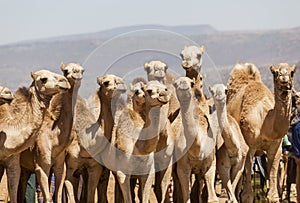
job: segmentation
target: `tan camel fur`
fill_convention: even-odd
[[[270,189],[267,196],[270,202],[279,202],[279,198],[277,188],[277,175],[281,152],[281,145],[282,137],[286,134],[289,127],[291,111],[291,98],[293,86],[293,75],[297,67],[285,63],[281,63],[276,66],[270,66],[270,71],[272,72],[274,80],[274,94],[260,81],[260,77],[258,69],[248,64],[237,64],[233,69],[230,76],[228,84],[228,88],[230,95],[230,100],[227,101],[231,107],[227,109],[229,114],[233,116],[239,124],[244,138],[249,147],[249,151],[247,155],[247,159],[245,164],[246,182],[242,194],[242,202],[253,202],[253,195],[251,187],[251,165],[254,154],[263,151],[267,152],[268,166],[268,171],[270,182]]]
[[[194,77],[198,75],[199,72],[200,74],[202,63],[202,57],[205,51],[205,50],[204,46],[199,47],[195,46],[184,46],[183,50],[181,51],[180,55],[182,59],[182,66],[186,71],[187,75],[186,76],[190,78]]]
[[[25,169],[28,164],[31,166],[34,165],[35,172],[43,194],[44,202],[51,202],[52,198],[49,192],[49,185],[48,180],[50,175],[50,169],[52,168],[55,175],[55,183],[56,187],[55,194],[55,202],[62,202],[62,189],[64,182],[66,172],[65,165],[65,161],[66,149],[70,144],[73,138],[71,135],[71,131],[73,124],[73,117],[77,96],[84,70],[80,64],[70,63],[66,65],[61,64],[61,70],[72,87],[67,92],[56,95],[52,99],[45,115],[41,129],[37,134],[37,138],[34,150],[28,150],[22,153],[21,157],[22,159],[21,164]],[[30,157],[34,157],[33,163],[28,163]],[[27,180],[23,183],[25,188]],[[30,152],[34,154],[33,156],[29,155]],[[23,160],[27,160],[25,164]],[[27,155],[29,158],[24,157]]]
[[[142,88],[145,95],[145,100],[143,114],[132,109],[125,108],[121,114],[120,118],[116,124],[113,136],[116,136],[112,140],[112,144],[102,156],[105,163],[110,168],[114,168],[121,188],[124,199],[124,202],[132,202],[130,186],[130,178],[139,178],[139,195],[140,201],[145,203],[149,201],[151,186],[154,180],[155,165],[154,158],[154,154],[157,149],[161,133],[169,127],[170,129],[170,124],[167,117],[168,113],[168,109],[162,107],[169,102],[171,94],[166,87],[166,86],[157,81],[150,81],[144,86]],[[133,96],[133,101],[141,100],[143,96],[141,92],[137,91]],[[173,149],[171,149],[169,153],[170,158],[172,155]],[[116,161],[112,163],[112,155]]]
[[[32,72],[31,75],[33,81],[30,87],[28,88],[23,87],[18,89],[13,100],[10,104],[7,103],[0,106],[0,165],[6,168],[8,179],[10,198],[11,202],[17,202],[17,192],[20,175],[20,164],[19,160],[21,152],[28,148],[33,146],[36,137],[36,133],[41,127],[44,115],[47,108],[52,97],[62,91],[69,90],[70,85],[65,77],[46,70],[41,70],[36,72]]]
[[[146,71],[147,75],[148,81],[152,81],[155,80],[167,86],[167,87],[172,93],[171,99],[169,105],[169,114],[168,119],[169,117],[170,122],[173,122],[177,116],[179,112],[179,104],[177,99],[173,85],[172,85],[176,78],[176,76],[171,73],[167,72],[168,66],[164,63],[160,61],[149,61],[151,62],[146,62],[144,65],[144,70]]]
[[[214,134],[218,138],[217,145],[218,143],[217,149],[223,144],[222,136],[221,138],[218,122],[217,115],[215,111],[213,111],[214,101],[213,103],[213,98],[207,99],[206,95],[204,95],[203,89],[204,79],[205,79],[204,75],[200,73],[202,65],[202,60],[205,50],[204,46],[199,47],[195,46],[185,46],[182,50],[180,54],[182,61],[182,66],[186,73],[186,77],[187,77],[195,81],[194,87],[193,88],[194,94],[198,101],[198,105],[201,110],[207,115],[212,114],[208,117],[209,119],[210,127]],[[191,201],[196,202],[198,201],[198,197],[199,189],[198,180],[193,185],[191,197]],[[176,181],[176,177],[174,180]],[[177,190],[176,188],[175,186],[175,190]]]
[[[144,63],[144,68],[147,74],[148,81],[158,81],[163,84],[167,86],[167,87],[171,93],[171,98],[169,103],[162,108],[168,108],[168,117],[171,124],[172,129],[168,129],[166,133],[165,131],[166,137],[169,133],[171,139],[174,134],[181,124],[180,121],[181,121],[179,112],[180,112],[180,107],[174,88],[173,83],[176,79],[175,75],[171,73],[167,72],[168,66],[164,63],[160,61],[152,61]],[[161,168],[162,165],[167,166],[169,163],[169,167],[164,170],[158,170],[155,176],[155,185],[154,189],[158,202],[162,202],[169,198],[169,196],[166,192],[172,175],[171,174],[172,168],[171,170],[173,160],[169,160],[162,157],[157,154],[156,153],[155,158],[156,166]],[[170,146],[166,143],[166,139],[160,139],[158,145],[160,149],[166,149]],[[165,137],[161,135],[160,137]]]
[[[216,111],[217,113],[219,126],[221,130],[224,143],[221,148],[217,150],[217,170],[224,185],[226,189],[228,197],[228,202],[232,202],[237,203],[237,199],[235,195],[235,190],[238,183],[242,175],[244,168],[247,153],[249,148],[246,143],[244,139],[239,126],[233,117],[227,114],[226,105],[226,95],[227,89],[225,85],[221,84],[216,84],[209,88],[210,91],[213,96],[215,107],[216,105]]]
[[[7,103],[9,103],[13,100],[14,96],[10,89],[9,89],[6,87],[0,86],[0,105]]]
[[[202,58],[205,51],[205,50],[204,46],[199,47],[195,46],[185,46],[181,52],[180,55],[182,59],[182,66],[183,68],[186,72],[186,77],[191,78],[189,79],[195,80],[194,90],[196,98],[200,101],[201,108],[203,108],[203,111],[209,113],[209,107],[212,107],[213,103],[213,99],[209,100],[206,99],[206,97],[203,92],[203,84],[204,76],[200,73],[202,65]]]
[[[86,185],[86,190],[90,192],[86,197],[86,202],[94,202],[94,198],[93,194],[95,193],[103,168],[98,160],[93,159],[100,154],[110,142],[112,130],[114,123],[114,114],[116,109],[114,109],[114,102],[120,95],[126,91],[126,86],[124,82],[121,78],[114,75],[108,75],[96,78],[100,87],[99,92],[101,110],[99,114],[96,123],[94,117],[85,102],[81,97],[78,97],[75,114],[75,126],[74,130],[78,137],[68,149],[68,154],[66,159],[67,165],[67,176],[65,181],[67,188],[69,197],[72,201],[76,201],[71,198],[75,196],[77,201],[77,190],[78,180],[73,176],[75,171],[86,168],[88,173],[88,179]],[[103,190],[99,192],[98,199],[99,202],[106,201],[106,185],[104,185]],[[108,181],[108,177],[105,177],[105,181]],[[110,174],[107,171],[107,176]]]
[[[198,103],[199,102],[195,97],[193,89],[194,81],[187,77],[179,77],[174,83],[176,90],[177,97],[180,103],[182,122],[183,127],[182,134],[176,141],[175,156],[181,155],[183,157],[175,157],[179,159],[177,163],[177,172],[182,190],[183,202],[190,202],[190,194],[191,188],[190,177],[192,173],[195,174],[200,182],[200,188],[199,201],[202,202],[201,195],[205,180],[208,190],[208,202],[218,202],[214,187],[215,169],[216,171],[215,158],[215,145],[216,141],[211,131],[209,131],[209,124],[207,115],[199,108]]]

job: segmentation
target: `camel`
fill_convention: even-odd
[[[205,50],[204,46],[199,47],[195,46],[185,46],[181,52],[180,55],[182,59],[182,64],[181,64],[183,68],[186,72],[186,77],[191,78],[189,79],[195,80],[194,91],[194,93],[196,97],[200,102],[200,108],[202,108],[204,112],[209,113],[209,108],[212,108],[213,104],[213,99],[211,99],[207,100],[207,99],[203,92],[203,85],[204,75],[200,74],[201,69],[202,65],[202,57],[205,51]]]
[[[132,100],[134,109],[138,105],[137,110],[126,108],[122,111],[120,118],[116,124],[113,133],[112,143],[102,155],[103,162],[110,168],[113,168],[117,176],[123,196],[125,202],[132,202],[132,199],[130,185],[130,178],[139,178],[139,197],[141,202],[148,202],[152,183],[154,180],[155,164],[154,157],[154,153],[162,153],[166,156],[172,157],[173,148],[171,147],[163,152],[157,151],[160,138],[164,133],[165,139],[169,139],[170,134],[165,134],[166,128],[170,128],[170,124],[168,121],[168,108],[163,108],[164,105],[168,104],[171,94],[166,87],[166,86],[157,81],[151,81],[142,87],[143,93],[137,88]],[[112,163],[111,158],[113,155],[115,162]],[[143,97],[145,102],[143,103]]]
[[[6,103],[10,103],[13,100],[14,96],[10,89],[9,89],[6,87],[0,86],[0,105],[2,105]]]
[[[163,107],[169,109],[168,118],[171,124],[172,129],[168,129],[166,133],[167,135],[170,134],[170,139],[176,130],[180,128],[181,123],[180,114],[179,115],[180,110],[180,106],[177,98],[176,97],[175,89],[174,88],[173,83],[176,79],[175,75],[171,73],[167,72],[168,66],[164,63],[160,61],[152,61],[144,63],[144,68],[147,74],[148,81],[157,81],[167,86],[167,87],[171,93],[171,97],[170,102]],[[158,170],[155,176],[155,185],[154,189],[158,202],[162,202],[168,199],[169,195],[166,193],[171,177],[171,167],[173,160],[168,160],[163,158],[156,155],[155,157],[156,167],[160,167],[159,165],[165,165],[169,164],[169,167],[164,170]],[[168,143],[166,143],[166,139],[160,139],[158,146],[161,148],[157,150],[169,148]],[[177,136],[175,135],[174,139]],[[163,137],[165,136],[160,136]]]
[[[32,72],[31,75],[33,82],[29,88],[22,87],[17,90],[15,97],[10,104],[5,104],[1,105],[0,116],[0,163],[2,167],[6,167],[10,197],[11,202],[17,202],[17,192],[20,175],[20,164],[19,160],[21,152],[28,148],[33,146],[37,135],[36,134],[39,130],[42,124],[43,118],[50,101],[53,96],[63,91],[70,89],[70,85],[65,77],[46,70],[39,70],[41,71]]]
[[[52,197],[50,196],[48,178],[50,174],[50,169],[52,168],[55,175],[55,183],[56,187],[55,194],[55,202],[62,202],[62,189],[66,173],[65,160],[66,149],[70,144],[73,138],[71,135],[71,131],[73,124],[73,115],[79,88],[80,86],[84,70],[80,64],[70,63],[66,65],[62,63],[60,68],[64,75],[67,79],[71,86],[71,88],[66,92],[54,96],[51,101],[44,118],[42,126],[37,135],[37,137],[34,150],[28,150],[23,152],[21,156],[22,158],[21,165],[25,168],[32,170],[31,166],[34,165],[34,169],[43,194],[44,202],[52,202]],[[25,190],[27,180],[25,181],[23,187]],[[33,157],[32,163],[28,160]],[[33,155],[29,155],[30,151]],[[30,156],[27,158],[24,156]]]
[[[226,95],[227,89],[225,85],[221,84],[217,84],[208,88],[213,96],[215,107],[216,105],[216,111],[217,113],[219,126],[222,131],[221,132],[224,142],[221,148],[217,150],[217,170],[226,189],[229,201],[236,203],[238,202],[234,192],[243,172],[247,153],[249,148],[246,143],[241,132],[240,128],[238,124],[233,117],[227,114],[226,105]]]
[[[204,75],[200,73],[202,66],[202,61],[203,55],[205,51],[205,46],[196,47],[198,46],[184,46],[180,54],[182,61],[182,67],[185,71],[187,77],[195,81],[194,83],[193,90],[195,96],[199,102],[198,103],[199,108],[207,115],[212,114],[208,118],[210,119],[209,123],[212,131],[218,139],[217,144],[218,144],[217,148],[219,149],[222,146],[223,142],[218,125],[218,121],[217,116],[215,111],[213,111],[214,107],[213,98],[207,99],[206,95],[204,95],[203,90],[204,79],[205,79]],[[193,202],[198,202],[198,197],[199,189],[198,180],[193,185],[191,197]],[[177,183],[175,186],[175,194],[177,189],[178,185]],[[177,182],[176,178],[173,179]],[[176,174],[173,175],[176,177]],[[175,199],[177,198],[175,195]]]
[[[174,83],[178,100],[180,104],[182,121],[182,134],[176,141],[175,156],[181,155],[182,156],[175,159],[179,159],[176,167],[178,176],[182,191],[183,202],[190,202],[190,177],[192,173],[196,175],[200,183],[200,188],[199,201],[202,202],[201,195],[205,179],[208,191],[208,202],[218,202],[214,187],[215,169],[216,169],[215,158],[215,145],[216,141],[215,138],[209,129],[208,115],[205,114],[198,105],[198,101],[194,94],[193,87],[195,83],[194,81],[187,77],[179,77]]]
[[[74,202],[76,200],[71,198],[73,198],[75,194],[76,199],[78,179],[73,176],[76,170],[82,171],[82,169],[86,168],[88,173],[87,190],[91,194],[95,193],[101,174],[104,175],[102,188],[98,192],[98,201],[101,202],[106,201],[106,189],[108,180],[109,172],[108,170],[103,168],[98,159],[93,159],[99,156],[111,140],[111,136],[114,123],[114,116],[117,110],[115,106],[119,103],[117,101],[121,94],[126,91],[126,86],[123,79],[114,75],[108,74],[102,77],[98,77],[97,81],[100,87],[98,92],[101,109],[95,123],[95,118],[93,114],[89,109],[85,101],[80,97],[78,97],[76,107],[74,132],[77,137],[68,149],[68,152],[66,160],[67,166],[67,174],[65,184],[67,188],[69,198]],[[85,202],[94,202],[94,195],[87,195]]]
[[[293,85],[293,75],[296,70],[296,66],[291,66],[286,63],[281,63],[276,66],[270,65],[270,71],[272,72],[274,80],[274,94],[261,82],[259,70],[254,65],[248,64],[243,64],[239,63],[232,70],[228,83],[228,113],[234,117],[240,126],[244,138],[249,148],[245,165],[246,181],[242,194],[242,202],[253,202],[253,195],[251,187],[251,165],[255,153],[259,153],[266,152],[268,161],[268,172],[270,184],[270,188],[267,197],[270,202],[279,202],[279,197],[277,189],[277,175],[281,152],[281,144],[282,138],[287,132],[290,124],[291,106],[291,100]]]

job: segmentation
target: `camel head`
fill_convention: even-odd
[[[193,95],[193,93],[192,89],[194,88],[195,82],[195,81],[187,77],[179,77],[173,84],[176,90],[176,94],[179,101],[180,102],[182,102],[187,99],[190,100]]]
[[[270,68],[271,71],[273,75],[274,81],[274,86],[276,89],[285,90],[292,90],[294,87],[293,80],[293,76],[296,70],[296,65],[290,66],[289,64],[285,63],[281,63],[276,66],[271,65]]]
[[[40,70],[35,72],[31,72],[31,76],[33,80],[33,84],[38,93],[41,97],[51,97],[57,93],[66,91],[70,89],[70,85],[66,78],[64,76],[51,72],[47,70]]]
[[[164,80],[166,76],[166,72],[168,68],[168,66],[164,63],[160,61],[152,61],[150,62],[146,62],[144,65],[144,69],[147,73],[148,79],[148,81],[156,80],[160,81],[164,81]]]
[[[13,100],[14,96],[10,89],[9,89],[6,87],[4,87],[0,86],[0,105],[1,105],[5,103],[9,103]]]
[[[182,67],[187,71],[195,71],[198,73],[200,72],[202,63],[202,55],[203,55],[205,50],[204,46],[199,47],[195,46],[185,46],[181,52],[180,55],[182,59]]]
[[[139,81],[141,82],[136,82],[135,84],[131,85],[131,89],[130,87],[131,93],[130,97],[132,100],[132,102],[136,104],[141,106],[142,105],[145,103],[145,92],[143,90],[143,86],[147,83],[145,82]]]
[[[226,102],[227,87],[223,84],[216,84],[211,87],[209,87],[209,91],[210,91],[213,97],[215,105],[216,104],[225,104]]]
[[[110,99],[117,94],[121,94],[126,92],[127,88],[123,79],[117,76],[111,74],[107,74],[102,77],[98,77],[97,79],[97,83],[98,83],[100,87],[100,91],[106,98]]]
[[[61,64],[61,71],[62,71],[64,75],[68,80],[72,87],[75,83],[82,81],[81,80],[83,76],[84,69],[83,68],[80,64],[72,63],[70,63],[66,65],[62,63]]]
[[[171,97],[171,93],[172,92],[168,91],[167,87],[159,82],[154,80],[149,82],[145,85],[142,88],[145,94],[145,100],[148,105],[149,106],[153,107],[157,106],[161,106],[168,103]]]

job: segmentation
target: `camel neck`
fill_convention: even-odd
[[[290,121],[291,109],[292,108],[291,99],[292,95],[291,94],[291,90],[281,90],[277,88],[276,87],[274,92],[275,96],[275,100],[274,113],[274,117],[273,121],[274,121],[273,127],[277,129],[276,130],[277,132],[281,132],[283,133],[282,135],[286,133],[288,129]]]
[[[225,103],[215,102],[216,109],[218,120],[219,125],[221,129],[227,128],[228,126],[228,120],[227,116],[226,105]]]
[[[80,84],[76,83],[72,89],[73,89],[72,92],[72,111],[75,115],[76,103],[77,99],[79,90]],[[74,117],[75,119],[75,116]]]
[[[141,154],[148,154],[156,150],[156,147],[159,140],[159,135],[161,131],[165,126],[168,118],[167,117],[167,111],[164,111],[164,108],[158,106],[154,107],[150,107],[146,104],[146,117],[145,124],[139,134],[139,138],[135,145]]]
[[[181,98],[180,101],[181,110],[182,118],[182,122],[184,130],[184,134],[186,138],[188,147],[189,145],[190,147],[196,138],[196,140],[200,139],[198,131],[199,124],[197,123],[195,118],[194,115],[195,108],[194,99],[194,98],[189,97],[191,98]]]
[[[114,120],[112,110],[112,99],[103,93],[100,88],[100,101],[101,107],[99,116],[98,121],[99,124],[104,131],[104,134],[106,138],[110,141],[111,140],[113,125],[114,127]]]
[[[43,118],[46,108],[50,107],[49,106],[50,101],[52,97],[48,96],[41,96],[41,95],[37,93],[36,88],[33,86],[31,86],[29,90],[32,95],[31,96],[31,100],[30,102],[32,113],[33,118],[34,122],[32,123],[37,124],[41,124],[43,120]]]
[[[160,122],[163,118],[163,114],[161,113],[162,109],[161,107],[151,107],[146,104],[146,108],[145,115],[146,115],[145,120],[144,128],[154,128],[152,129],[159,128],[160,126]]]
[[[133,105],[134,112],[135,111],[140,115],[144,122],[146,121],[146,110],[145,112],[146,107],[145,104],[139,104],[135,101],[134,100],[132,105]]]
[[[215,101],[216,110],[218,119],[219,126],[221,131],[221,136],[223,137],[224,143],[226,147],[228,153],[230,157],[235,157],[238,155],[238,151],[240,146],[240,144],[238,140],[239,139],[236,135],[232,128],[232,127],[229,122],[226,107],[226,103],[217,102]]]
[[[193,80],[193,79],[197,80],[200,75],[200,70],[199,72],[197,67],[197,69],[193,68],[188,69],[190,70],[186,70],[186,77],[187,77]]]

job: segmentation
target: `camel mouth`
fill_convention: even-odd
[[[3,101],[9,103],[13,100],[13,97],[8,97],[10,98],[2,98]]]
[[[71,76],[71,77],[74,81],[78,81],[82,80],[83,77],[81,76],[82,77],[77,77]]]
[[[186,65],[182,65],[183,69],[188,70],[186,69],[191,69],[192,67],[193,66]]]
[[[226,102],[226,98],[222,97],[223,98],[215,98],[215,101],[220,103],[223,102],[223,103]]]
[[[163,104],[167,104],[169,101],[166,99],[165,99],[161,98],[163,99],[157,98],[158,101]]]
[[[291,90],[292,88],[291,89],[292,85],[289,85],[291,84],[287,81],[283,81],[279,83],[281,84],[280,85],[281,89],[286,90]]]
[[[184,87],[181,87],[177,89],[180,91],[186,91],[190,90],[190,87],[188,86]]]
[[[66,87],[61,87],[60,85],[59,90],[59,91],[63,92],[67,92],[70,88]]]

